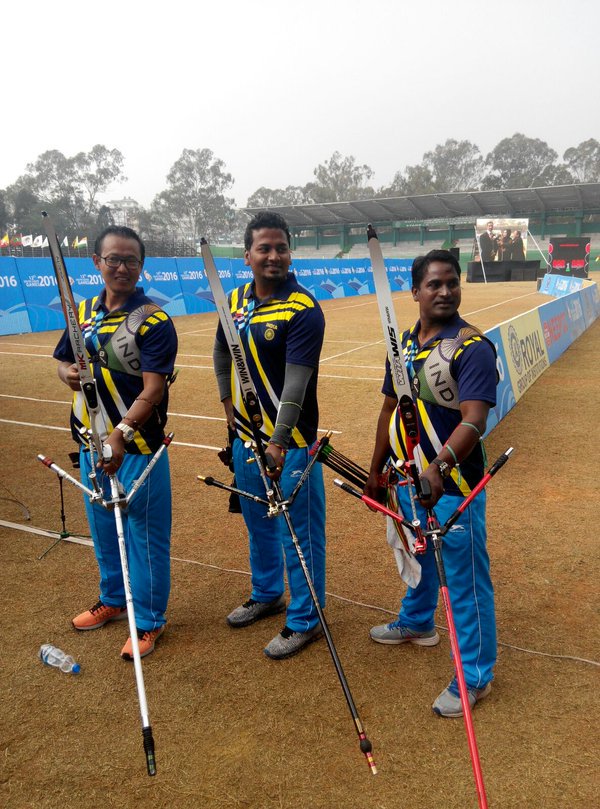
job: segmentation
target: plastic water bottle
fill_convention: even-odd
[[[63,672],[77,674],[80,670],[80,665],[76,663],[73,657],[65,654],[62,650],[50,644],[45,644],[40,647],[39,653],[39,657],[44,664],[58,668]]]

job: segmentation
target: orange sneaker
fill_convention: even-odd
[[[140,657],[142,658],[154,651],[155,642],[164,631],[166,625],[162,625],[155,629],[150,631],[137,629]],[[129,637],[125,645],[121,651],[121,657],[126,660],[133,661],[133,649],[131,636]]]
[[[76,616],[72,621],[74,628],[81,631],[92,630],[98,629],[109,622],[122,620],[127,618],[127,611],[126,607],[117,607],[105,605],[100,599],[92,608]]]

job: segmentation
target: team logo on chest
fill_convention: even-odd
[[[264,335],[265,340],[270,341],[274,339],[276,335],[277,325],[272,323],[267,323],[265,328]]]

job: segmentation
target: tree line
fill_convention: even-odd
[[[374,174],[370,166],[357,163],[354,156],[344,156],[337,151],[312,171],[313,179],[303,186],[288,185],[284,188],[259,187],[248,199],[245,207],[263,207],[358,200],[433,193],[537,187],[600,181],[600,143],[592,138],[567,149],[561,157],[544,141],[517,133],[502,140],[485,156],[477,145],[467,140],[449,139],[424,154],[421,162],[396,172],[390,184],[377,188],[370,184]],[[125,159],[121,151],[98,144],[89,151],[67,157],[57,150],[49,150],[40,155],[13,184],[0,191],[0,230],[4,233],[30,234],[40,232],[40,210],[49,210],[58,232],[93,237],[104,227],[114,223],[113,212],[100,199],[110,186],[126,180],[124,172]],[[138,205],[127,213],[145,239],[161,239],[167,234],[195,243],[202,234],[214,241],[239,240],[246,219],[236,209],[234,199],[227,195],[235,181],[224,163],[209,149],[184,149],[167,174],[165,188],[156,195],[148,209]]]

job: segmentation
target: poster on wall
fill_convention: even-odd
[[[476,220],[476,242],[477,248],[474,261],[483,261],[484,265],[490,262],[525,261],[527,252],[528,219],[522,218],[518,219],[512,218],[482,218]]]
[[[579,278],[588,278],[590,250],[590,237],[564,237],[562,238],[551,238],[548,249],[550,264],[549,273]]]

